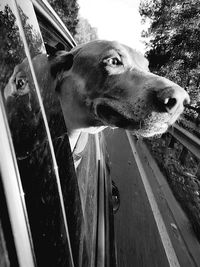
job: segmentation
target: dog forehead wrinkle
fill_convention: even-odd
[[[97,72],[99,69],[99,62],[98,58],[95,58],[91,55],[82,55],[74,58],[74,63],[72,68],[74,72],[74,73],[78,73],[86,78],[90,75],[90,72]]]
[[[109,45],[108,43],[98,42],[100,43],[94,41],[86,44],[83,50],[81,46],[80,49],[74,49],[74,52],[72,49],[73,55],[74,53],[75,58],[78,57],[85,57],[92,56],[93,58],[97,58],[101,55],[105,53],[104,52],[109,50]]]
[[[77,48],[73,48],[75,49],[71,50],[72,52],[75,56],[79,56],[81,57],[85,55],[87,56],[89,55],[94,56],[98,58],[98,56],[102,57],[103,56],[111,55],[115,53],[119,53],[120,54],[125,50],[124,46],[117,42],[113,41],[96,40],[85,44],[84,48],[83,50],[83,45]]]

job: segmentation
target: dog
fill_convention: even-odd
[[[52,91],[57,95],[60,102],[73,149],[76,140],[81,132],[95,133],[102,130],[107,127],[118,127],[126,129],[139,136],[148,137],[155,135],[164,133],[178,118],[184,109],[184,105],[189,104],[190,100],[189,96],[185,90],[168,79],[161,77],[150,72],[148,66],[148,61],[142,54],[127,46],[117,42],[96,40],[73,48],[70,52],[60,51],[53,56],[38,55],[34,58],[33,63],[38,79],[39,85],[41,80],[46,79],[46,90]],[[27,82],[23,82],[21,86],[25,86],[26,90],[15,89],[7,88],[4,94],[6,99],[12,94],[28,94],[30,90]],[[20,80],[17,74],[27,72],[27,59],[14,71],[15,80],[12,76],[10,82]],[[45,94],[43,87],[40,91]]]

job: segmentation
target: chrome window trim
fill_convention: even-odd
[[[50,22],[51,22],[52,26],[62,35],[64,39],[68,39],[67,40],[71,46],[71,48],[75,47],[77,45],[69,31],[62,21],[53,9],[49,3],[45,0],[30,0],[33,4],[34,7]]]
[[[97,230],[96,259],[96,266],[98,267],[105,266],[106,258],[106,254],[105,239],[106,241],[105,234],[105,197],[104,199],[105,194],[104,173],[104,165],[100,142],[99,137],[100,139],[100,134],[98,133],[96,134],[95,135],[95,139],[97,154],[97,158],[98,174],[98,201],[97,205],[98,211],[97,226]]]
[[[10,216],[10,220],[16,249],[18,259],[20,267],[32,267],[36,266],[29,224],[28,223],[27,213],[24,199],[24,195],[21,183],[18,167],[11,136],[6,116],[5,111],[3,107],[3,101],[0,96],[0,123],[1,127],[0,136],[0,142],[1,146],[0,153],[0,169],[4,191],[5,193],[8,210]]]

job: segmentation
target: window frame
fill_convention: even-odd
[[[34,9],[35,7],[36,16],[41,16],[45,21],[46,19],[47,23],[52,27],[50,28],[54,28],[63,40],[66,43],[72,48],[76,46],[77,45],[75,41],[70,33],[64,24],[56,13],[47,1],[43,0],[29,0],[33,3]]]

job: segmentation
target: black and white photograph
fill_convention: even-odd
[[[200,0],[20,0],[0,0],[0,267],[200,267]]]

